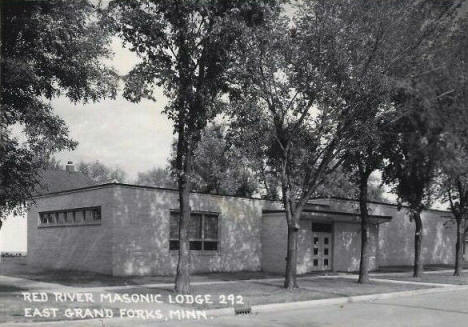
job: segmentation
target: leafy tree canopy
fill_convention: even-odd
[[[111,182],[115,181],[120,183],[124,183],[127,180],[125,171],[119,168],[111,168],[98,161],[93,162],[79,162],[77,166],[77,170],[87,176],[96,183],[99,184]]]
[[[68,137],[68,130],[63,120],[54,114],[49,101],[57,96],[64,95],[74,102],[81,101],[95,101],[106,96],[115,96],[117,77],[113,70],[103,64],[101,59],[110,57],[111,53],[108,47],[110,38],[106,30],[99,25],[94,6],[87,0],[70,1],[56,0],[52,1],[0,1],[2,39],[1,48],[1,96],[0,129],[1,140],[0,149],[0,215],[4,216],[8,212],[24,204],[29,199],[36,184],[37,172],[47,161],[47,157],[54,151],[74,148],[77,144]],[[13,134],[13,127],[23,132],[26,142],[19,142]]]

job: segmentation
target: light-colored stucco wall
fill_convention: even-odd
[[[177,252],[169,252],[169,219],[171,210],[178,210],[178,193],[171,190],[146,188],[115,184],[43,196],[36,199],[36,205],[28,212],[28,264],[50,268],[92,271],[117,275],[143,275],[147,274],[168,275],[174,274],[177,262]],[[219,252],[213,256],[192,251],[192,272],[239,271],[256,271],[260,270],[284,273],[287,241],[287,229],[284,213],[262,214],[263,209],[280,209],[280,203],[259,200],[191,193],[191,206],[193,211],[219,213]],[[371,227],[371,267],[394,265],[411,265],[413,261],[414,222],[410,222],[405,209],[398,211],[395,206],[370,204],[370,214],[392,216],[392,221]],[[425,264],[453,263],[455,247],[455,225],[448,212],[434,211],[424,211],[423,216],[424,233],[423,246],[423,259]],[[359,269],[360,237],[359,224],[335,222],[333,241],[333,269],[339,271],[352,271]],[[38,228],[39,212],[88,207],[101,206],[101,226],[64,226]],[[298,241],[298,274],[312,270],[312,234],[310,226],[311,220],[302,220]],[[320,200],[321,204],[328,202],[334,211],[357,212],[356,202],[348,201]]]
[[[35,200],[36,204],[30,210],[27,216],[28,222],[27,226],[28,248],[27,263],[34,266],[55,269],[67,269],[96,272],[110,274],[112,270],[112,235],[113,193],[110,187],[79,191],[40,197]],[[101,206],[101,225],[56,226],[50,227],[38,227],[39,219],[39,212],[88,207]]]
[[[410,221],[408,213],[405,208],[400,211],[387,207],[383,206],[374,208],[375,211],[380,211],[393,212],[393,217],[392,221],[381,226],[379,237],[379,263],[382,266],[395,265],[412,265],[414,260],[414,236],[415,226],[414,222]],[[450,214],[437,211],[425,211],[422,213],[423,229],[422,258],[424,264],[453,264],[455,257],[456,231],[454,220],[446,217]]]
[[[114,186],[114,200],[118,207],[114,214],[113,235],[113,275],[134,275],[155,274],[170,275],[175,273],[178,256],[177,251],[169,252],[169,219],[171,210],[179,210],[178,193],[170,190],[161,190],[124,186]],[[212,212],[219,213],[218,224],[219,251],[217,255],[204,255],[192,250],[192,272],[239,271],[256,271],[261,270],[262,255],[261,250],[261,220],[264,201],[243,198],[218,196],[203,194],[191,193],[190,204],[193,211]]]
[[[263,270],[269,272],[284,273],[285,270],[287,249],[287,224],[283,213],[266,214],[263,219],[262,244],[263,260],[262,264]],[[333,241],[332,258],[332,264],[331,269],[335,271],[355,271],[359,269],[361,236],[360,231],[360,225],[355,223],[350,223],[334,222],[332,237]],[[302,219],[300,222],[300,229],[298,233],[297,274],[303,274],[314,270],[313,263],[313,241],[312,224],[313,220],[309,219]],[[370,232],[370,247],[371,251],[370,264],[370,269],[375,269],[377,262],[376,256],[378,225],[371,225]]]
[[[356,224],[336,222],[334,226],[334,271],[359,271],[361,248],[361,228],[360,224]],[[369,247],[370,251],[369,264],[369,269],[372,270],[377,267],[377,238],[379,227],[380,226],[371,224],[369,230]]]
[[[263,226],[261,234],[262,250],[262,270],[268,272],[284,273],[285,271],[287,250],[287,224],[283,213],[272,214],[264,215],[262,219],[263,223]]]
[[[412,265],[414,260],[414,236],[415,224],[409,218],[408,210],[405,207],[400,210],[394,205],[390,205],[370,203],[368,206],[370,213],[374,215],[391,216],[391,221],[379,225],[379,230],[377,260],[377,266]],[[434,210],[426,210],[422,212],[423,228],[423,242],[422,259],[425,264],[453,264],[455,257],[456,231],[455,222],[450,213],[446,211]],[[357,202],[351,201],[330,199],[330,200],[319,199],[319,203],[329,203],[336,210],[342,210],[352,212],[358,212]]]

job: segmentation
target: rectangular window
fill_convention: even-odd
[[[312,231],[315,232],[320,232],[331,233],[332,231],[332,226],[331,224],[323,223],[312,223]]]
[[[54,215],[55,214],[49,213],[47,215],[47,225],[53,225],[55,224]]]
[[[100,222],[101,220],[101,216],[100,209],[96,208],[95,207],[92,211],[92,212],[93,221],[97,222],[96,221]]]
[[[88,224],[101,224],[101,207],[92,207],[88,208],[70,209],[65,210],[55,211],[39,212],[39,227],[66,226],[72,226]]]
[[[192,213],[191,216],[188,228],[188,234],[190,245],[190,250],[199,251],[218,251],[218,217],[216,214],[208,213],[200,213]],[[170,250],[179,250],[179,212],[171,212],[170,216],[169,247]]]
[[[66,211],[62,214],[64,214],[64,223],[67,224],[71,224],[73,222],[72,217],[72,213],[67,211]]]
[[[75,212],[75,216],[74,223],[77,224],[81,224],[85,223],[83,212],[83,210],[76,210]]]
[[[57,220],[57,224],[65,224],[65,212],[60,212],[56,213]]]

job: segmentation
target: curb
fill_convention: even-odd
[[[249,314],[254,314],[283,311],[291,311],[325,306],[330,305],[339,305],[363,302],[368,302],[387,299],[417,295],[433,294],[454,291],[468,290],[468,285],[459,285],[448,287],[438,287],[426,289],[386,293],[334,298],[313,300],[292,302],[267,304],[259,305],[254,305],[249,308],[244,306],[241,313],[236,313],[236,308],[232,307],[216,309],[204,310],[209,318],[240,315],[244,313]],[[0,323],[0,326],[45,326],[62,325],[66,322],[68,327],[75,324],[88,325],[105,322],[110,320],[124,322],[122,321],[132,322],[141,321],[141,320],[130,318],[112,318],[108,320],[104,319],[71,320],[36,322],[20,323],[10,322]]]
[[[397,292],[386,293],[354,296],[314,300],[293,302],[256,305],[251,306],[251,313],[254,314],[271,312],[284,311],[290,310],[290,311],[317,307],[329,305],[338,305],[361,302],[380,300],[417,295],[433,294],[452,291],[468,290],[468,285],[458,286],[442,287],[437,287],[428,289]],[[236,315],[235,310],[233,307],[229,308],[206,310],[207,316],[223,316]]]

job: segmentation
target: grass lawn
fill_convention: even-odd
[[[307,278],[298,280],[299,288],[292,291],[289,291],[282,288],[282,281],[260,281],[236,282],[227,284],[199,285],[192,286],[192,295],[201,295],[210,294],[214,304],[186,304],[186,306],[192,306],[198,309],[209,309],[236,306],[252,305],[301,301],[351,296],[403,291],[428,288],[427,286],[417,285],[403,285],[373,282],[363,285],[358,284],[357,282],[346,278]],[[141,293],[161,294],[163,299],[168,299],[170,295],[174,298],[175,294],[170,288],[132,288],[113,292],[122,293]],[[242,296],[244,305],[232,304],[229,300],[228,303],[221,303],[224,295],[225,299],[230,294],[237,296]]]
[[[410,275],[400,276],[375,276],[371,277],[377,279],[381,278],[384,279],[388,279],[400,281],[408,281],[417,282],[434,283],[449,284],[458,285],[468,285],[468,273],[466,273],[462,276],[458,277],[459,276],[453,276],[452,272],[448,273],[428,273],[424,274],[422,278],[415,278]]]
[[[92,297],[94,301],[87,302],[69,301],[61,302],[56,300],[54,293],[47,292],[47,300],[43,302],[34,302],[26,301],[21,291],[6,291],[0,292],[0,324],[6,322],[38,322],[51,321],[80,320],[98,318],[120,318],[120,309],[125,309],[126,311],[143,310],[160,310],[164,315],[170,310],[176,310],[181,308],[180,306],[152,303],[136,303],[110,302],[107,300],[101,300],[101,295],[107,292],[95,292],[85,293]],[[7,289],[2,285],[0,290]],[[54,315],[52,309],[56,310]]]
[[[288,291],[282,288],[282,280],[274,281],[235,281],[231,283],[204,285],[192,285],[192,295],[210,295],[214,304],[185,304],[181,306],[177,304],[168,304],[170,295],[174,301],[176,295],[170,287],[164,288],[150,288],[139,286],[118,290],[114,289],[102,292],[90,292],[95,302],[56,302],[54,294],[48,293],[48,300],[44,302],[38,302],[32,303],[24,300],[22,293],[25,289],[0,284],[0,322],[22,322],[76,319],[83,319],[83,317],[64,317],[65,309],[107,309],[112,311],[114,317],[119,317],[119,309],[160,310],[164,312],[177,309],[189,310],[194,309],[210,309],[228,307],[243,307],[249,305],[290,302],[339,297],[402,291],[427,288],[421,285],[403,285],[374,282],[365,285],[361,285],[352,280],[345,278],[322,278],[307,277],[299,279],[299,288],[292,291]],[[128,304],[117,301],[111,304],[107,301],[101,302],[100,298],[103,293],[117,294],[119,298],[124,298],[124,294],[160,294],[163,304],[141,302]],[[42,314],[34,317],[25,317],[25,308],[38,308]],[[56,317],[44,313],[45,308],[57,308],[58,312]],[[242,296],[243,304],[238,302],[240,298],[236,296]],[[228,297],[231,293],[235,297]],[[95,317],[84,317],[89,319]]]
[[[36,281],[55,283],[66,286],[77,287],[95,287],[139,285],[147,284],[166,283],[174,283],[174,276],[129,276],[121,277],[89,272],[70,271],[60,270],[48,270],[35,267],[30,267],[24,264],[4,263],[0,264],[0,275],[24,278]],[[236,272],[232,273],[212,273],[196,274],[190,277],[193,282],[201,281],[217,281],[240,280],[270,278],[281,278],[282,275],[272,273],[256,272]]]

